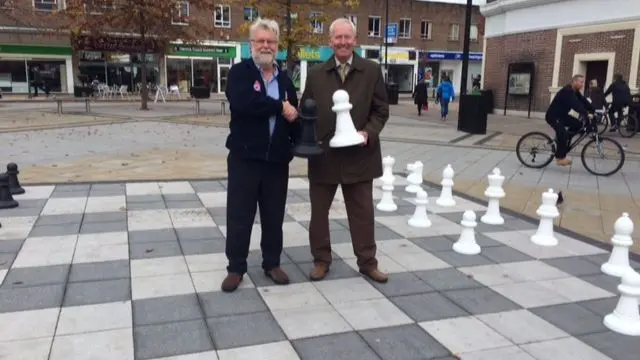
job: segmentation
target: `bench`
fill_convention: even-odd
[[[71,99],[67,98],[55,98],[54,100],[57,104],[57,114],[59,115],[63,114],[63,108],[62,103],[66,101],[73,102],[77,102],[81,101],[74,98]],[[83,99],[83,100],[85,104],[85,110],[88,114],[91,111],[90,100],[88,97]]]
[[[198,98],[194,98],[195,104],[195,114],[197,115],[201,114],[200,105],[200,101],[202,100]],[[227,101],[223,99],[221,100],[220,101],[221,106],[221,110],[220,114],[225,116],[226,112],[226,107]]]

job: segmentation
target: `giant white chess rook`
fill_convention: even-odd
[[[617,219],[614,225],[614,234],[611,239],[613,246],[610,257],[606,263],[602,264],[601,271],[606,274],[617,277],[621,277],[623,274],[632,269],[629,263],[629,249],[633,244],[632,234],[634,229],[634,225],[628,213],[623,213],[621,217]]]
[[[454,185],[453,179],[454,175],[454,171],[451,165],[452,164],[448,164],[443,171],[442,175],[441,190],[440,197],[436,200],[436,204],[442,207],[455,207],[456,203],[452,193],[452,189]]]
[[[539,225],[535,234],[532,235],[530,239],[534,244],[542,246],[557,246],[558,241],[554,234],[553,223],[554,219],[560,215],[556,205],[558,196],[551,188],[548,191],[543,193],[540,207],[538,208],[536,213],[540,218]]]
[[[463,228],[461,234],[459,238],[453,245],[453,250],[458,253],[466,255],[475,255],[481,253],[481,248],[477,243],[475,237],[475,228],[477,225],[475,211],[468,210],[463,213],[463,218],[460,224],[461,224]]]
[[[505,177],[503,176],[498,168],[494,168],[492,173],[488,175],[488,183],[489,185],[484,194],[488,199],[488,204],[486,213],[480,218],[481,222],[491,225],[500,225],[504,223],[504,219],[501,215],[499,202],[501,198],[505,197],[505,193],[502,187]]]
[[[354,125],[350,112],[352,105],[349,101],[349,94],[344,90],[340,89],[333,93],[333,104],[332,111],[336,113],[336,127],[334,136],[331,139],[329,143],[330,147],[336,148],[353,146],[363,144],[364,142],[364,137],[358,133]]]
[[[639,307],[640,291],[640,274],[633,270],[629,270],[622,275],[621,282],[618,288],[621,295],[614,311],[604,317],[603,324],[612,331],[625,335],[632,336],[640,336],[640,311]]]

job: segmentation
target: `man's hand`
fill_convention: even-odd
[[[290,123],[295,121],[297,119],[298,115],[297,109],[291,105],[288,101],[284,101],[283,104],[283,115]]]
[[[368,144],[368,133],[365,131],[358,131],[358,133],[364,137],[364,142],[360,145],[363,146],[364,146]]]

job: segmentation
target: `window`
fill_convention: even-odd
[[[11,8],[12,6],[12,0],[0,0],[0,8]]]
[[[244,20],[247,21],[251,22],[258,18],[259,17],[258,13],[258,9],[253,7],[244,7],[243,14],[244,12]]]
[[[450,24],[449,31],[448,39],[451,41],[459,41],[460,24]]]
[[[356,27],[357,29],[357,16],[355,15],[345,15],[345,18],[349,19]]]
[[[411,36],[411,19],[409,18],[403,18],[399,20],[398,27],[398,37],[400,38],[409,39]]]
[[[476,25],[471,25],[470,28],[470,41],[478,41],[478,26]]]
[[[422,20],[421,23],[420,37],[424,40],[431,40],[432,36],[432,24],[430,21]]]
[[[231,28],[231,9],[229,5],[216,5],[214,16],[214,26],[221,28]]]
[[[177,24],[184,25],[188,24],[189,10],[189,1],[176,1],[176,8],[172,17],[172,24]]]
[[[381,35],[381,18],[378,16],[369,16],[368,23],[368,33],[369,37],[380,37]]]
[[[36,10],[51,11],[59,9],[60,4],[58,0],[33,0],[33,5]]]
[[[321,13],[319,12],[311,12],[309,16],[310,22],[313,29],[313,33],[316,34],[322,34],[323,32],[323,23],[318,19],[321,15]]]
[[[114,0],[84,0],[84,4],[85,12],[92,14],[100,14],[104,12],[114,8]]]

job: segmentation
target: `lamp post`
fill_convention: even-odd
[[[384,70],[385,68],[384,76],[385,84],[388,84],[388,41],[387,36],[389,21],[389,0],[385,0],[385,27],[383,35],[384,48]]]
[[[468,68],[469,66],[470,39],[472,8],[473,5],[472,0],[466,0],[465,21],[464,30],[462,62],[461,83],[460,95],[466,95],[467,91]]]

